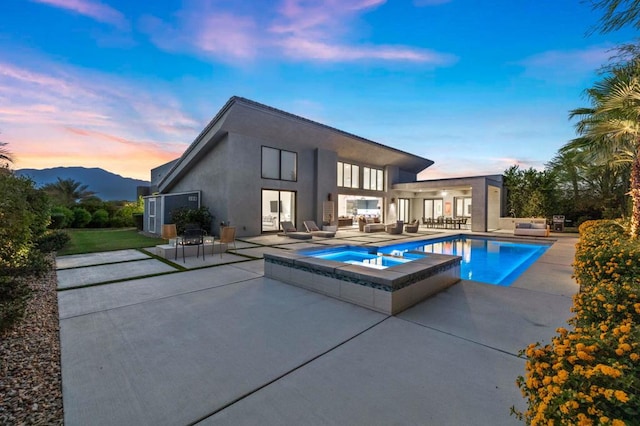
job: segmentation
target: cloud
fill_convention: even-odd
[[[184,9],[175,14],[175,22],[168,22],[152,16],[146,16],[140,19],[140,29],[149,36],[153,43],[162,49],[174,52],[188,52],[226,62],[250,62],[256,59],[283,56],[295,61],[332,62],[375,61],[384,62],[405,62],[440,66],[449,64],[457,60],[454,56],[440,53],[424,48],[411,46],[363,44],[351,42],[348,38],[357,36],[357,25],[353,24],[362,14],[384,4],[386,0],[323,0],[319,1],[299,0],[283,0],[277,7],[265,8],[264,4],[252,9],[226,9],[221,1],[206,2],[200,0],[187,3]]]
[[[61,165],[78,165],[102,167],[125,176],[148,178],[149,169],[179,156],[205,123],[188,114],[177,99],[161,86],[105,75],[97,72],[60,65],[46,61],[37,61],[29,67],[0,62],[0,120],[3,140],[9,143],[16,157],[16,167],[51,167]]]
[[[567,50],[552,50],[533,55],[518,62],[516,64],[524,68],[523,76],[552,82],[564,83],[574,81],[578,82],[593,75],[599,68],[605,64],[613,54],[611,46],[593,46],[585,49]]]
[[[31,0],[32,2],[44,4],[73,12],[80,15],[88,17],[99,22],[111,25],[121,29],[129,29],[129,23],[121,12],[107,5],[91,0]]]

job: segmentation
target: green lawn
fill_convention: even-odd
[[[163,239],[147,237],[139,234],[136,228],[109,228],[105,229],[69,229],[67,231],[71,238],[70,243],[62,250],[56,254],[63,255],[88,253],[126,249],[151,247],[166,242]]]

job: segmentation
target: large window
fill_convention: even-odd
[[[339,187],[354,188],[360,188],[359,175],[359,166],[347,163],[339,162],[337,164],[337,184]]]
[[[363,189],[383,191],[384,189],[384,175],[383,170],[365,167],[363,169]]]
[[[292,181],[297,181],[297,153],[264,146],[262,148],[262,178]]]
[[[456,208],[455,211],[455,215],[458,217],[471,217],[471,203],[472,199],[469,197],[465,197],[463,198],[456,198],[455,201]]]
[[[443,216],[443,199],[424,199],[424,218],[429,219],[436,219]]]

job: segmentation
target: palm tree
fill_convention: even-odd
[[[0,161],[2,161],[8,163],[12,163],[13,161],[12,155],[6,146],[9,144],[5,142],[0,142]]]
[[[635,58],[623,66],[614,68],[605,78],[595,83],[593,87],[586,92],[592,103],[592,108],[580,108],[570,112],[570,118],[579,117],[580,121],[576,125],[577,133],[582,136],[573,140],[563,147],[563,150],[580,149],[594,161],[601,164],[619,165],[631,163],[630,188],[629,194],[632,199],[631,238],[637,238],[640,221],[640,149],[640,58]]]
[[[599,9],[605,11],[600,21],[600,32],[606,33],[620,29],[628,25],[632,26],[636,29],[640,29],[640,2],[637,0],[592,0],[591,3],[593,11]]]
[[[96,192],[87,190],[88,185],[84,185],[72,179],[62,179],[58,177],[57,182],[44,185],[43,190],[51,196],[59,205],[68,206],[74,205],[79,201],[85,200],[94,196]]]

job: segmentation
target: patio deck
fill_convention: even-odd
[[[578,290],[570,275],[575,238],[558,235],[558,242],[509,288],[464,281],[393,317],[263,277],[262,253],[295,249],[299,242],[276,236],[262,236],[250,239],[233,253],[176,264],[172,272],[144,278],[131,277],[117,283],[98,285],[111,268],[115,271],[147,258],[130,259],[116,252],[101,254],[100,263],[110,268],[93,275],[93,286],[59,291],[65,424],[119,425],[124,424],[278,425],[321,424],[385,425],[390,424],[520,424],[509,413],[510,406],[524,407],[524,401],[513,381],[524,372],[524,360],[517,356],[518,350],[535,341],[547,342],[570,315],[571,296]],[[362,238],[357,231],[339,232],[336,239],[313,239],[311,243],[325,245]],[[95,268],[92,260],[85,266],[75,263],[74,268]]]

